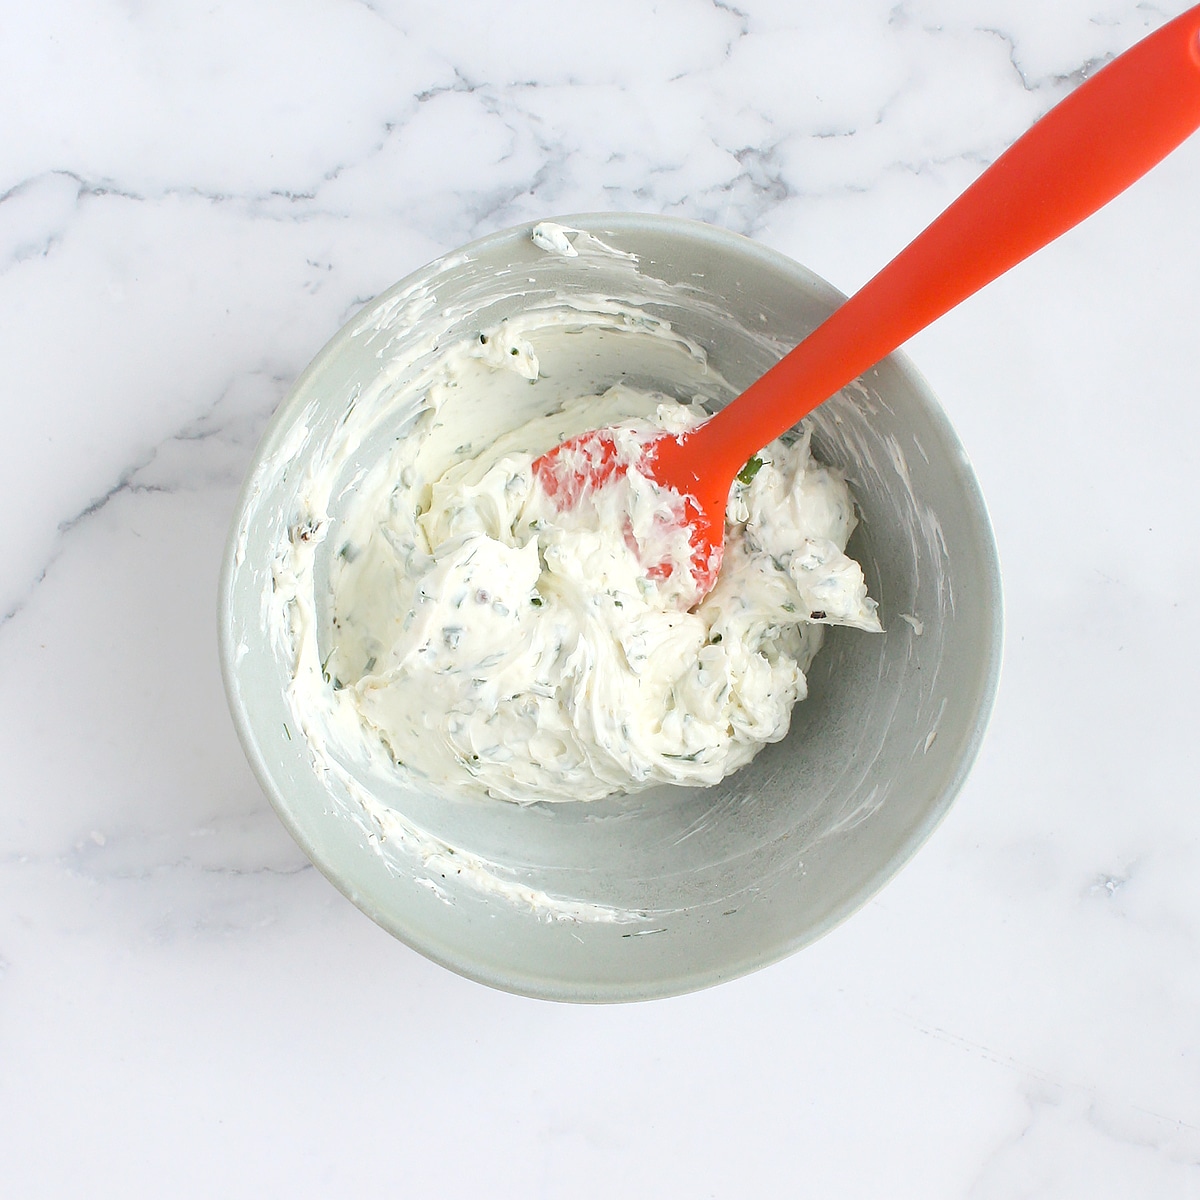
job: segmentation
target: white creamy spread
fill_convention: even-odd
[[[843,552],[856,522],[845,479],[811,459],[808,435],[767,447],[735,485],[728,516],[726,553],[717,585],[692,612],[679,610],[670,580],[687,576],[687,532],[668,522],[648,561],[680,564],[662,587],[646,577],[646,546],[655,536],[656,487],[635,472],[564,514],[534,481],[533,455],[556,444],[560,431],[621,424],[632,432],[687,429],[702,417],[694,408],[618,385],[599,398],[585,397],[502,436],[479,454],[441,469],[421,469],[422,438],[414,434],[374,486],[367,482],[347,512],[330,576],[334,634],[324,673],[394,759],[437,784],[514,800],[586,800],[661,783],[713,784],[749,761],[762,746],[787,734],[792,706],[806,695],[805,673],[828,623],[880,629],[860,567]],[[478,356],[498,368],[526,370],[528,359],[507,350]],[[508,344],[500,332],[483,346]]]
[[[427,789],[524,801],[589,800],[660,784],[713,785],[787,733],[792,706],[807,695],[806,673],[828,624],[881,629],[860,568],[844,551],[857,521],[849,488],[841,474],[814,461],[803,429],[769,445],[748,465],[730,495],[723,566],[715,588],[691,611],[681,609],[682,568],[648,579],[647,562],[685,567],[690,553],[685,531],[662,518],[664,494],[634,469],[588,504],[562,512],[533,479],[532,460],[571,436],[611,426],[629,438],[688,429],[707,415],[699,403],[683,403],[647,388],[618,383],[596,396],[570,387],[572,357],[588,337],[621,341],[636,362],[704,402],[729,387],[707,364],[702,349],[643,308],[604,296],[574,295],[446,343],[424,342],[413,357],[385,370],[371,400],[355,395],[336,430],[307,466],[267,599],[267,620],[294,665],[289,705],[317,764],[360,756]],[[396,405],[413,415],[387,447],[364,459],[361,450]],[[565,255],[572,230],[539,225],[537,243]],[[379,337],[384,363],[393,335],[383,326],[363,327],[366,344]],[[419,317],[429,300],[399,297]],[[277,457],[285,464],[295,452],[289,441]]]

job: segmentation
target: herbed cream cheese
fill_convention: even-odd
[[[528,296],[525,308],[474,326],[472,302],[440,307],[429,284],[414,285],[375,309],[350,335],[381,364],[371,381],[353,389],[334,425],[316,437],[307,411],[267,466],[297,475],[263,607],[264,622],[291,671],[286,700],[317,770],[349,779],[382,771],[403,788],[522,802],[588,800],[663,784],[713,785],[785,735],[827,625],[881,628],[859,566],[844,553],[857,519],[844,476],[814,460],[804,426],[773,442],[748,463],[729,496],[724,563],[716,586],[697,606],[681,589],[690,550],[674,498],[632,469],[590,503],[560,511],[535,480],[533,459],[570,438],[596,428],[613,428],[632,446],[651,432],[688,430],[736,391],[711,365],[699,343],[675,330],[663,314],[682,304],[724,320],[683,286],[657,282],[632,258],[593,238],[544,223],[533,232],[537,246],[562,256],[565,237],[585,278],[595,258],[619,262],[635,301],[607,291],[547,292],[533,273],[508,285]],[[679,569],[647,573],[658,562]]]
[[[399,766],[442,788],[512,800],[589,800],[663,783],[702,785],[718,782],[788,731],[792,706],[806,695],[806,672],[829,624],[880,630],[859,566],[844,551],[857,519],[844,477],[812,459],[807,432],[774,442],[747,465],[730,495],[724,563],[716,587],[691,611],[680,611],[673,589],[647,577],[645,561],[688,562],[687,533],[655,517],[664,503],[660,490],[633,470],[592,503],[561,513],[533,477],[532,459],[572,434],[610,425],[639,436],[651,430],[682,431],[703,419],[703,412],[658,394],[618,384],[599,396],[581,396],[504,434],[478,453],[440,464],[426,455],[433,423],[407,437],[360,485],[347,505],[330,561],[331,646],[322,668],[328,685]],[[486,387],[489,373],[512,371],[536,379],[537,357],[511,330],[496,329],[467,351],[473,368],[456,381]]]

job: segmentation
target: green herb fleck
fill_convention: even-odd
[[[542,607],[544,602],[541,597],[537,596],[533,596],[531,599],[531,604],[536,607]]]
[[[711,636],[710,640],[710,644],[719,644],[723,639],[723,634],[717,633]]]
[[[748,460],[737,476],[737,481],[745,485],[749,485],[755,477],[763,465],[763,460],[756,455]]]

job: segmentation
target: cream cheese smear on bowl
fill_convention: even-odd
[[[663,784],[714,785],[788,732],[793,705],[807,695],[806,674],[828,624],[880,631],[860,566],[844,552],[857,520],[845,477],[815,460],[804,427],[767,446],[742,471],[729,502],[726,554],[716,587],[690,610],[687,531],[663,518],[665,496],[635,470],[564,515],[531,471],[534,458],[567,438],[594,428],[683,431],[705,418],[703,390],[689,402],[621,382],[591,396],[552,386],[581,331],[655,342],[698,384],[712,374],[700,347],[635,307],[600,295],[590,304],[576,296],[502,319],[429,354],[420,372],[395,390],[394,403],[414,406],[412,425],[380,458],[341,482],[346,460],[365,440],[378,409],[356,404],[300,494],[303,511],[275,568],[275,615],[299,651],[295,703],[311,713],[323,709],[341,741],[374,742],[399,769],[442,791],[522,802],[591,800]],[[560,252],[573,231],[545,223],[534,228],[536,244]],[[490,429],[479,415],[515,393]],[[340,487],[339,520],[330,522],[328,500]],[[323,611],[326,643],[317,653]]]

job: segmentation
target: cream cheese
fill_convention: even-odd
[[[545,302],[443,346],[431,339],[408,358],[387,363],[398,312],[421,318],[431,301],[417,292],[360,334],[387,364],[370,397],[354,396],[334,434],[310,459],[274,570],[264,618],[294,665],[289,703],[316,764],[362,760],[424,789],[522,802],[584,800],[666,784],[713,785],[787,733],[792,706],[807,695],[806,672],[829,624],[880,630],[859,566],[844,551],[857,519],[845,478],[815,460],[803,428],[768,446],[751,463],[731,492],[723,569],[711,593],[688,612],[681,569],[648,579],[646,563],[686,564],[690,550],[678,522],[663,518],[672,500],[634,470],[592,505],[561,513],[534,480],[533,458],[578,433],[609,426],[633,442],[651,431],[680,432],[702,420],[715,395],[731,394],[700,348],[644,307],[599,294]],[[679,385],[672,396],[622,382],[593,395],[571,383],[577,356],[614,337],[627,347],[630,366]],[[362,451],[392,410],[412,414],[389,448],[364,458]],[[565,255],[572,229],[540,227],[540,243]],[[290,442],[278,456],[285,465],[295,454]]]
[[[692,611],[680,611],[670,580],[688,575],[673,570],[665,586],[647,578],[645,562],[687,564],[687,533],[661,516],[662,494],[634,470],[600,495],[601,504],[561,512],[534,481],[532,457],[571,433],[613,424],[635,436],[651,429],[680,431],[703,415],[663,396],[617,385],[599,397],[581,397],[504,435],[478,454],[447,466],[421,468],[423,440],[417,433],[348,507],[330,577],[334,634],[324,673],[396,763],[445,788],[513,800],[587,800],[662,783],[714,784],[787,733],[792,706],[806,695],[805,673],[829,623],[880,629],[858,565],[843,552],[856,520],[845,479],[812,460],[808,436],[768,446],[732,492],[724,566],[715,589]],[[506,331],[495,331],[472,357],[492,369],[528,371],[533,355]]]

